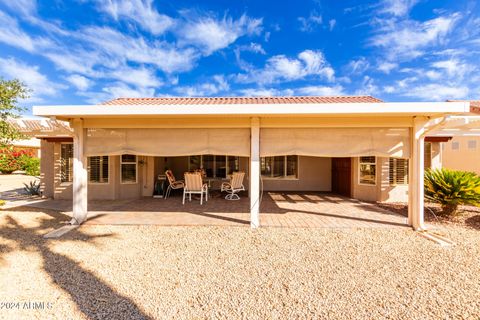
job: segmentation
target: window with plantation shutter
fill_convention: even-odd
[[[393,158],[389,158],[389,179],[390,185],[407,185],[408,183],[408,159]]]
[[[89,182],[94,183],[108,183],[109,175],[109,156],[94,156],[92,157],[88,157],[88,170]]]
[[[72,182],[73,180],[73,144],[69,143],[62,143],[61,146],[60,164],[61,170],[60,169],[61,182]]]

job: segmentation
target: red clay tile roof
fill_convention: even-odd
[[[194,105],[217,104],[301,104],[328,103],[376,103],[383,102],[382,100],[369,96],[284,96],[278,96],[274,97],[187,97],[171,97],[149,98],[120,98],[100,103],[103,105]]]
[[[8,122],[15,128],[19,131],[27,135],[39,133],[54,133],[70,135],[72,131],[70,127],[68,122],[60,121],[52,121],[48,119],[24,119],[20,118],[18,119],[9,119]]]
[[[480,113],[480,100],[447,100],[447,102],[460,102],[465,101],[470,102],[470,111],[474,113]]]

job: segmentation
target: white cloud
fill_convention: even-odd
[[[207,82],[198,84],[194,86],[180,86],[175,88],[175,91],[179,94],[183,96],[197,97],[204,96],[208,96],[215,95],[221,92],[227,92],[230,88],[228,83],[223,75],[216,75],[212,77],[212,81]]]
[[[373,95],[373,96],[380,92],[379,88],[375,83],[374,79],[368,76],[364,76],[360,88],[355,91],[355,95]]]
[[[193,45],[200,48],[204,54],[208,55],[216,51],[227,47],[241,37],[247,35],[259,34],[262,29],[262,19],[253,19],[244,14],[239,19],[235,20],[230,17],[225,17],[220,20],[210,17],[201,17],[191,21],[188,21],[177,30],[180,38],[180,43],[184,45]]]
[[[459,14],[454,14],[447,16],[443,16],[422,22],[410,20],[406,20],[399,22],[395,19],[381,21],[382,25],[379,29],[379,31],[370,41],[371,45],[385,49],[385,53],[389,61],[395,60],[399,58],[404,59],[413,59],[423,54],[423,50],[429,46],[434,46],[443,43],[447,40],[447,36],[452,29],[459,18]]]
[[[76,74],[72,74],[74,75],[71,75],[66,78],[68,82],[69,82],[74,86],[80,91],[85,91],[92,85],[92,81],[89,79],[83,76]]]
[[[240,93],[244,96],[269,97],[267,96],[293,96],[295,92],[291,89],[286,89],[264,88],[246,88],[248,89],[244,89],[240,90]]]
[[[25,83],[28,88],[32,90],[30,101],[41,101],[43,96],[56,96],[61,89],[65,89],[65,87],[61,85],[51,81],[44,75],[39,72],[39,67],[26,64],[13,58],[0,58],[0,72],[5,78],[18,79]]]
[[[17,20],[16,20],[0,10],[0,41],[11,46],[17,47],[29,52],[33,52],[36,48],[35,40],[31,38],[28,34],[24,32],[19,28]]]
[[[455,58],[447,60],[437,61],[431,64],[435,68],[440,69],[444,71],[448,77],[454,77],[458,79],[461,79],[468,75],[470,72],[474,70],[474,67],[462,62]]]
[[[332,87],[328,86],[307,86],[296,89],[296,92],[302,95],[306,95],[311,96],[309,95],[322,96],[340,96],[346,94],[344,93],[344,89],[341,85],[337,85]]]
[[[390,14],[396,16],[404,16],[408,14],[413,6],[420,1],[418,0],[384,0],[382,6],[381,13],[385,13]]]
[[[175,20],[165,15],[160,13],[153,7],[153,0],[108,0],[106,1],[98,1],[98,8],[103,11],[111,15],[116,20],[123,18],[134,21],[140,25],[143,29],[148,31],[155,35],[163,34],[168,29],[173,26]]]
[[[316,12],[317,11],[312,11],[308,17],[298,17],[297,19],[300,23],[300,30],[304,32],[311,32],[316,29],[319,25],[321,25],[323,20],[321,15]]]
[[[370,64],[365,57],[358,58],[360,59],[350,61],[348,65],[347,66],[348,69],[351,74],[361,74],[365,72],[370,66]]]
[[[393,70],[397,68],[398,68],[398,64],[396,63],[385,61],[379,63],[377,68],[378,70],[387,74],[388,74]]]
[[[336,20],[334,19],[330,19],[329,22],[329,30],[331,31],[335,28],[336,24]]]
[[[94,48],[101,59],[97,63],[101,65],[106,62],[113,63],[122,64],[126,61],[155,65],[161,70],[167,73],[192,70],[194,63],[200,58],[194,49],[190,48],[179,49],[172,44],[162,41],[149,41],[142,37],[134,37],[123,34],[113,29],[104,27],[89,27],[78,33],[77,37]]]
[[[459,86],[453,85],[453,86],[441,84],[432,83],[423,85],[422,84],[418,84],[409,88],[408,90],[404,91],[403,95],[406,96],[416,98],[427,101],[444,101],[448,99],[459,99],[466,98],[469,93],[469,88],[465,86]]]
[[[124,66],[108,72],[102,75],[102,77],[112,79],[116,79],[124,83],[130,84],[140,88],[157,87],[161,86],[164,83],[158,79],[153,70],[142,67],[136,67],[136,68]]]
[[[108,85],[103,88],[102,91],[108,94],[111,98],[130,97],[134,98],[137,97],[153,97],[155,94],[155,90],[152,88],[133,88],[121,82],[119,82],[112,85]]]
[[[326,60],[322,52],[320,51],[306,50],[298,54],[297,58],[289,58],[283,55],[274,56],[268,59],[263,69],[254,69],[247,73],[237,75],[236,78],[238,82],[247,83],[253,83],[266,84],[278,82],[298,80],[310,76],[317,76],[325,79],[328,81],[333,81],[334,77],[334,71]]]
[[[14,12],[19,13],[24,16],[29,17],[27,16],[32,16],[36,14],[37,6],[37,1],[35,0],[0,0],[0,2],[7,6],[9,8]]]

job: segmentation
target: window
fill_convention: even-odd
[[[133,155],[127,155],[121,155],[121,183],[126,183],[124,184],[133,183],[137,183],[137,156]]]
[[[390,158],[389,161],[389,179],[390,185],[407,185],[408,183],[408,159]]]
[[[88,157],[88,172],[89,182],[94,183],[108,183],[109,175],[109,156],[94,156],[92,157]]]
[[[452,143],[452,150],[458,150],[459,148],[459,142],[455,141],[453,142]]]
[[[429,142],[425,142],[424,147],[424,169],[429,169],[431,168],[432,156],[432,144]]]
[[[469,140],[468,143],[468,149],[476,149],[477,147],[477,141],[475,140]]]
[[[61,177],[61,182],[72,182],[73,178],[73,144],[69,143],[65,143],[61,144],[61,155],[60,159],[61,165],[60,163],[61,169],[60,175]]]
[[[297,178],[298,168],[298,156],[277,156],[273,157],[262,157],[260,162],[261,170],[261,174],[263,177],[276,178]]]
[[[239,170],[239,156],[211,155],[196,155],[189,157],[189,171],[200,169],[204,169],[207,177],[212,178],[226,178],[227,175]]]
[[[375,185],[376,183],[376,157],[374,156],[362,156],[364,157],[359,157],[359,183],[362,184],[371,185]]]

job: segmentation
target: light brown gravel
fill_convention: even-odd
[[[135,319],[150,318],[279,319],[307,318],[350,319],[478,319],[480,315],[480,231],[449,225],[443,229],[458,245],[450,248],[443,248],[405,229],[370,229],[344,230],[279,228],[251,230],[247,227],[170,227],[148,226],[83,226],[60,239],[43,239],[42,235],[59,226],[67,217],[55,212],[24,211],[0,212],[0,302],[52,302],[51,308],[44,310],[0,310],[0,318],[11,319],[27,318],[50,319]]]

